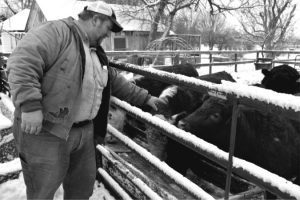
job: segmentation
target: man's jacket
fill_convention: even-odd
[[[41,109],[44,116],[43,129],[61,138],[67,139],[70,130],[74,121],[74,113],[76,109],[74,104],[80,92],[84,74],[85,60],[85,55],[82,42],[73,19],[68,18],[63,20],[48,22],[28,32],[8,59],[8,79],[11,91],[13,102],[16,108],[15,113],[15,117],[20,118],[22,112],[29,112]],[[103,49],[99,46],[97,49],[97,54],[102,65],[106,65],[109,71],[108,84],[103,90],[102,101],[99,111],[94,120],[94,130],[96,138],[102,140],[106,133],[107,118],[110,96],[111,94],[134,105],[143,105],[150,97],[147,91],[136,86],[117,73],[117,71],[109,66],[108,60]]]

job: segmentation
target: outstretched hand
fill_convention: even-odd
[[[22,112],[21,119],[21,130],[26,133],[30,134],[34,134],[36,135],[40,133],[42,127],[43,115],[41,110],[35,110],[37,111],[29,112]]]
[[[153,96],[145,103],[148,105],[156,112],[160,112],[161,110],[167,106],[166,103],[166,102],[159,98]]]

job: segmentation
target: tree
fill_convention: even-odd
[[[222,35],[224,35],[225,23],[225,18],[221,13],[215,14],[210,13],[212,12],[202,11],[200,17],[198,25],[203,39],[203,42],[206,42],[208,45],[210,50],[212,50],[215,44],[220,43],[220,41],[219,41]]]
[[[286,38],[289,32],[291,31],[292,23],[296,7],[296,4],[292,3],[292,0],[252,0],[253,4],[255,7],[255,9],[245,9],[240,12],[240,22],[244,31],[248,41],[260,45],[262,49],[276,49]]]

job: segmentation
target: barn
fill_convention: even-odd
[[[148,40],[149,32],[151,28],[151,24],[150,21],[140,20],[134,19],[128,15],[124,15],[123,10],[120,5],[115,4],[111,4],[115,11],[118,20],[124,29],[121,33],[111,33],[110,37],[103,41],[102,45],[105,50],[142,50],[146,47]],[[76,19],[78,14],[87,4],[92,3],[87,1],[65,0],[54,0],[50,1],[44,0],[35,0],[32,5],[29,16],[26,26],[26,31],[36,26],[45,21],[54,20],[70,16],[74,17]],[[163,30],[163,26],[159,26],[158,32],[162,34]]]

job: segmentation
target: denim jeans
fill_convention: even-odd
[[[22,166],[27,195],[27,199],[53,199],[55,193],[59,186],[63,183],[64,193],[64,199],[87,199],[92,195],[96,174],[95,151],[93,139],[93,127],[92,123],[79,128],[72,128],[67,141],[57,137],[43,130],[39,135],[32,135],[21,132],[20,125],[20,120],[16,119],[13,131]]]

